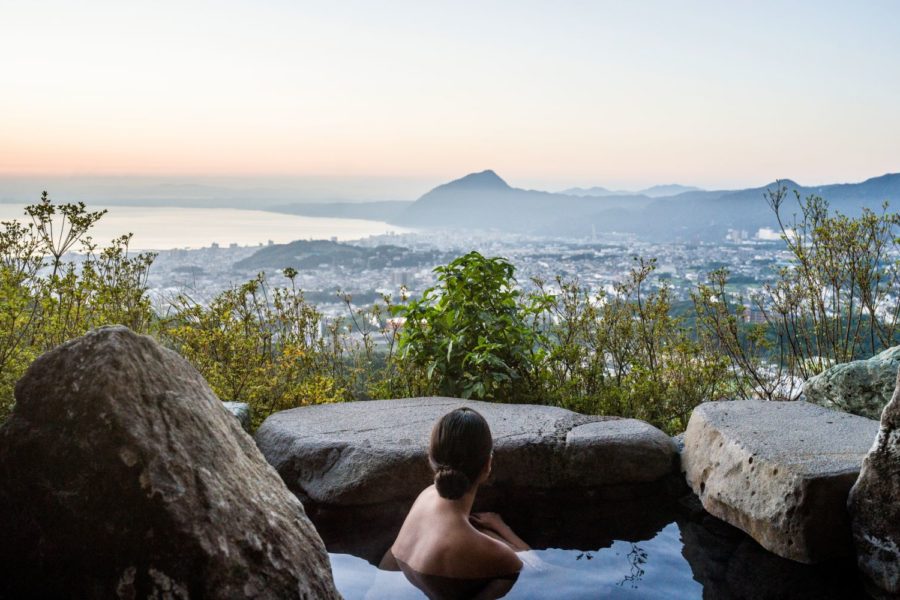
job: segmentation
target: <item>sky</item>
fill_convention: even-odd
[[[444,181],[490,167],[517,187],[548,189],[593,185],[629,189],[674,182],[711,188],[740,188],[789,177],[805,185],[859,180],[900,169],[900,43],[898,2],[636,1],[632,2],[432,1],[352,2],[244,1],[170,2],[0,0],[0,177],[154,177],[182,181],[203,178],[330,182],[322,196],[364,197],[367,180],[380,200],[396,195],[409,199]]]

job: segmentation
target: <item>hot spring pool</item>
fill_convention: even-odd
[[[703,597],[703,586],[693,579],[691,568],[681,553],[683,546],[677,524],[672,522],[651,539],[640,543],[617,541],[607,548],[583,551],[551,548],[531,551],[525,559],[528,564],[505,599],[544,599],[549,594],[558,599],[610,597],[637,598],[673,598],[694,599]],[[337,587],[346,600],[370,599],[423,599],[425,595],[409,583],[401,572],[381,571],[363,559],[351,555],[334,553],[330,555]]]
[[[746,534],[706,513],[697,501],[666,504],[572,502],[556,497],[542,499],[532,497],[526,502],[489,504],[485,509],[517,506],[520,510],[503,515],[516,532],[536,549],[523,558],[527,565],[506,598],[567,600],[585,598],[720,599],[772,600],[785,599],[846,600],[866,597],[852,560],[812,566],[783,559],[765,550]],[[311,515],[329,551],[336,585],[346,600],[397,600],[426,598],[424,594],[410,584],[401,572],[381,571],[375,566],[394,539],[408,507],[397,507],[381,515],[375,509],[353,515],[315,511]]]

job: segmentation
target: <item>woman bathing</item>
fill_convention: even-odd
[[[396,540],[382,562],[382,568],[402,570],[408,579],[431,598],[499,598],[512,588],[523,563],[515,553],[529,550],[529,546],[517,536],[496,513],[470,513],[479,486],[490,476],[493,453],[493,443],[489,426],[480,413],[468,408],[459,408],[445,415],[434,425],[430,441],[429,458],[434,473],[434,484],[425,489],[417,498],[404,522]]]

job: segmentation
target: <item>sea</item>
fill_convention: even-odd
[[[220,245],[257,246],[261,244],[289,242],[302,239],[332,239],[344,241],[392,233],[402,233],[410,231],[384,222],[356,219],[308,217],[263,211],[222,208],[183,208],[161,207],[105,206],[88,205],[90,211],[105,209],[109,211],[93,227],[90,234],[94,241],[103,246],[115,238],[127,233],[134,234],[130,246],[131,250],[165,250],[179,248],[193,249]],[[24,214],[25,204],[0,204],[0,221],[22,220],[27,222],[31,219]]]

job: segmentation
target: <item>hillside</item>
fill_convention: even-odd
[[[428,251],[416,252],[400,246],[392,245],[382,245],[371,248],[324,240],[300,240],[284,244],[275,244],[262,248],[249,257],[235,263],[234,268],[251,271],[262,270],[275,270],[290,267],[300,270],[308,270],[322,268],[352,267],[378,270],[387,268],[431,266],[441,263],[446,258],[441,253]]]

